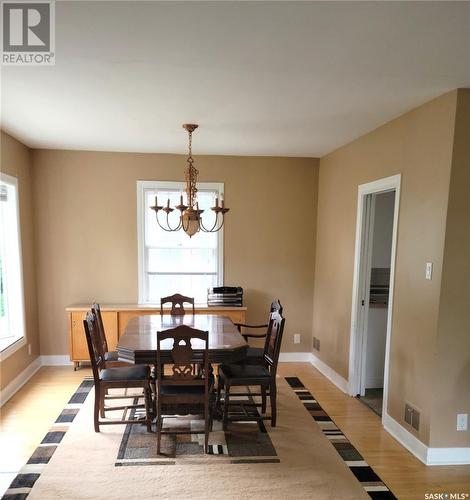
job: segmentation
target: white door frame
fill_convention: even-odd
[[[361,290],[364,285],[364,277],[361,273],[363,268],[361,265],[364,254],[363,238],[370,237],[370,227],[366,227],[370,219],[365,217],[367,195],[376,194],[388,191],[395,191],[395,197],[390,272],[390,283],[386,339],[384,375],[382,422],[387,414],[388,386],[389,378],[390,346],[392,330],[392,322],[397,239],[399,212],[401,174],[391,176],[358,186],[358,197],[356,227],[355,255],[353,283],[350,343],[348,391],[351,396],[361,393],[361,379],[363,365],[364,329],[365,312],[369,309],[362,306]]]

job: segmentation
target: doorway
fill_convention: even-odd
[[[393,290],[400,183],[400,174],[359,186],[358,195],[358,210],[356,234],[356,249],[354,273],[349,376],[349,393],[357,397],[381,417],[386,414],[388,387],[389,357],[393,296]]]

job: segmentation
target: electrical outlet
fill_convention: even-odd
[[[300,344],[301,340],[301,338],[300,334],[294,334],[294,344]]]
[[[457,431],[467,431],[468,429],[468,414],[457,414],[457,428],[456,426]]]

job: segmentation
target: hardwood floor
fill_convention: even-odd
[[[280,363],[279,373],[284,376],[298,376],[322,406],[364,458],[399,499],[425,499],[425,493],[459,493],[470,494],[470,465],[458,466],[426,466],[404,448],[382,428],[380,417],[358,400],[343,393],[311,365],[302,363]]]
[[[297,376],[314,395],[325,410],[334,420],[352,443],[387,484],[399,499],[424,499],[425,493],[445,492],[449,493],[470,493],[470,466],[427,467],[402,447],[382,428],[380,418],[359,401],[344,394],[308,363],[279,363],[279,372],[280,376]],[[24,387],[0,409],[0,492],[2,484],[7,486],[15,474],[28,459],[42,439],[84,376],[92,375],[88,368],[83,368],[75,372],[69,367],[43,367]]]
[[[0,473],[0,493],[5,490],[20,468],[24,465],[43,438],[57,417],[84,376],[91,375],[91,369],[85,369],[74,372],[71,367],[42,367],[0,410]]]

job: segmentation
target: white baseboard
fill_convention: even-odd
[[[451,448],[428,448],[427,459],[427,465],[459,465],[470,464],[470,448],[458,447]]]
[[[286,352],[280,353],[279,360],[281,362],[307,362],[314,366],[317,369],[343,392],[347,393],[348,387],[348,382],[340,375],[329,366],[317,357],[312,352]]]
[[[427,455],[428,447],[423,443],[388,414],[384,413],[382,417],[382,423],[386,431],[390,434],[403,446],[425,464],[427,463]]]
[[[287,352],[283,353],[280,353],[279,360],[281,362],[306,362],[310,363],[311,362],[310,355],[312,353],[306,352]]]
[[[31,377],[43,366],[68,366],[73,365],[68,355],[43,355],[36,358],[19,374],[4,388],[0,392],[0,407],[4,405],[22,386],[26,384]]]
[[[42,365],[40,356],[38,356],[14,379],[5,387],[0,391],[0,407],[4,405],[31,377],[40,369]]]
[[[423,443],[388,414],[384,414],[382,420],[384,427],[397,441],[426,465],[430,466],[437,465],[459,465],[470,464],[470,448],[459,447],[447,448],[435,448],[429,447]]]
[[[42,366],[68,366],[73,365],[73,363],[68,355],[42,355],[41,358],[41,362]]]
[[[343,393],[348,393],[348,381],[340,375],[328,365],[312,353],[308,353],[310,357],[310,363],[316,368],[327,378],[340,389]]]

